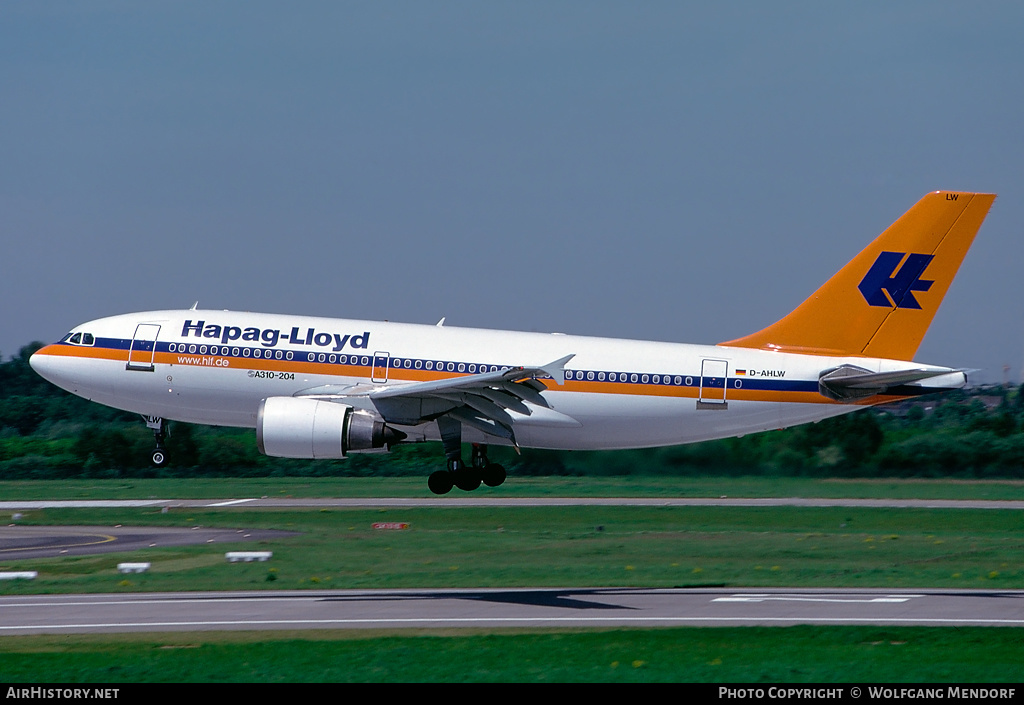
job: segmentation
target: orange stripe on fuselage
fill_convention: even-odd
[[[369,366],[289,360],[232,357],[183,353],[158,352],[154,360],[156,364],[192,368],[209,367],[224,370],[253,370],[321,375],[327,377],[340,377],[369,379]],[[567,380],[560,387],[551,379],[541,381],[551,391],[693,399],[699,398],[700,389],[698,385],[688,386]],[[814,392],[737,389],[730,385],[725,395],[727,401],[782,402],[793,403],[840,404]],[[85,359],[97,359],[128,362],[127,350],[53,344],[40,349],[36,354]],[[419,382],[472,376],[471,373],[454,373],[398,368],[390,368],[387,382]],[[910,398],[905,396],[882,395],[855,403],[859,406],[870,406]],[[215,362],[192,364],[179,362],[180,358],[209,359]],[[741,378],[728,378],[731,383]],[[720,394],[721,389],[710,390]]]
[[[117,360],[127,362],[128,356],[128,351],[102,347],[79,346],[52,344],[39,349],[35,354],[40,355],[47,355],[59,357],[67,357],[87,359],[96,359]]]

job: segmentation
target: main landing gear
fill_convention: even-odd
[[[164,419],[159,417],[147,416],[145,419],[147,427],[153,430],[155,442],[155,446],[150,459],[155,467],[162,467],[166,465],[168,461],[168,457],[163,445],[166,438],[166,423]]]
[[[466,467],[461,456],[461,436],[462,426],[461,422],[448,416],[441,416],[436,420],[448,464],[448,470],[434,472],[428,479],[428,487],[435,494],[445,494],[451,490],[453,486],[466,491],[476,490],[482,483],[494,488],[503,483],[506,478],[506,471],[500,464],[490,463],[487,457],[485,445],[473,444],[471,467]]]
[[[506,472],[503,466],[488,460],[485,445],[473,444],[471,465],[467,467],[461,458],[461,437],[459,443],[455,443],[451,438],[445,439],[446,432],[445,425],[442,421],[442,440],[448,460],[448,470],[435,471],[428,477],[428,488],[435,494],[446,494],[454,487],[467,491],[476,490],[482,483],[492,488],[500,485],[506,480]]]

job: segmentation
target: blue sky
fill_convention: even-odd
[[[923,362],[980,369],[975,381],[1019,380],[1024,351],[1023,221],[1024,4],[909,3],[439,2],[5,2],[0,9],[0,225],[3,240],[0,351],[6,358],[31,340],[52,341],[83,320],[130,311],[191,306],[433,323],[445,315],[449,324],[715,344],[759,329],[787,313],[927,191],[952,188],[1000,194],[917,356]]]

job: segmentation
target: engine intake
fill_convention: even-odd
[[[256,430],[259,450],[266,455],[276,457],[315,459],[327,458],[340,459],[352,452],[383,450],[405,438],[405,434],[388,426],[378,415],[354,410],[350,405],[314,399],[289,397],[269,397],[261,402],[258,412]]]

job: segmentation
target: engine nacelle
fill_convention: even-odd
[[[256,431],[259,450],[267,456],[309,459],[344,458],[351,452],[382,450],[404,438],[405,434],[387,426],[379,416],[354,410],[350,405],[313,399],[290,397],[270,397],[262,401],[258,411]]]

